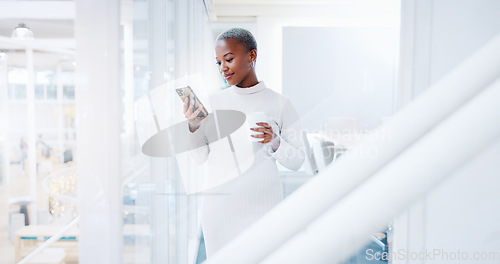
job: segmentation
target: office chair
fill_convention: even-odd
[[[303,130],[302,134],[304,143],[306,159],[305,160],[306,164],[305,165],[306,172],[311,175],[314,175],[318,173],[318,169],[312,147],[311,148],[310,142],[307,136],[307,132]]]
[[[311,143],[314,156],[315,162],[317,166],[317,171],[319,172],[323,170],[330,164],[334,161],[335,157],[335,152],[334,143],[317,137],[314,137]]]

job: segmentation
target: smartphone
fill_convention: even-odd
[[[196,116],[199,117],[206,117],[208,114],[208,112],[199,99],[191,88],[190,86],[185,86],[187,87],[177,88],[176,91],[182,101],[184,102],[184,101],[187,96],[190,100],[189,104],[193,99],[194,103],[193,110],[197,109],[199,107],[197,106],[202,107],[202,108],[201,112]]]

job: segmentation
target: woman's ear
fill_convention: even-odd
[[[257,57],[257,51],[254,49],[252,49],[249,53],[250,62],[251,61],[256,61]]]

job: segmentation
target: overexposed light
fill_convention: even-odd
[[[63,85],[74,85],[74,81],[75,77],[74,72],[73,70],[65,70],[60,73],[58,77],[60,78],[60,83]]]
[[[51,71],[40,71],[36,73],[36,83],[39,84],[50,84],[52,80],[53,74],[53,72]]]
[[[8,82],[12,84],[27,84],[28,74],[26,70],[27,69],[13,69],[8,72]]]
[[[34,39],[34,35],[32,31],[23,23],[20,23],[14,30],[11,36],[12,38],[21,39]]]
[[[0,50],[0,61],[6,61],[8,56],[6,51]]]

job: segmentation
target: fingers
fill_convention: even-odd
[[[260,126],[264,127],[268,129],[271,129],[272,131],[272,127],[266,122],[260,122],[256,123],[259,127]]]
[[[187,96],[184,100],[183,109],[184,114],[186,115],[188,107],[188,99]]]
[[[201,112],[202,108],[201,107],[197,107],[197,108],[193,113],[194,101],[194,100],[187,98],[186,98],[184,102],[184,114],[186,119],[190,120],[198,117],[196,116]],[[189,108],[188,106],[189,103]]]
[[[190,104],[188,109],[188,113],[192,113],[193,111],[194,104],[193,100],[190,100]]]
[[[268,143],[272,140],[272,137],[267,135],[268,134],[262,134],[258,135],[252,135],[253,138],[262,138],[264,139],[256,142],[261,143],[265,144]]]
[[[260,122],[256,123],[257,125],[265,128],[268,129],[270,134],[272,135],[274,132],[271,126],[266,122]]]
[[[254,134],[256,135],[251,135],[252,137],[257,138],[267,138],[268,136],[268,134]]]
[[[257,142],[260,143],[265,144],[270,142],[272,139],[272,134],[264,133],[262,134],[251,135],[251,137],[256,138],[260,138],[258,139],[262,138],[263,140]]]
[[[266,139],[261,141],[258,143],[264,144],[266,144],[272,141],[268,139]]]
[[[258,140],[259,143],[266,144],[272,141],[274,134],[274,133],[271,126],[268,123],[264,122],[259,122],[255,124],[261,127],[250,128],[250,130],[258,132],[262,132],[264,134],[252,135],[252,137],[257,138],[262,138],[265,140],[259,141]]]
[[[202,111],[202,107],[198,106],[197,110],[196,110],[193,114],[196,118],[201,111]]]
[[[263,133],[272,135],[273,133],[272,129],[260,127],[256,127],[254,128],[250,128],[250,130],[258,132],[262,132]]]

